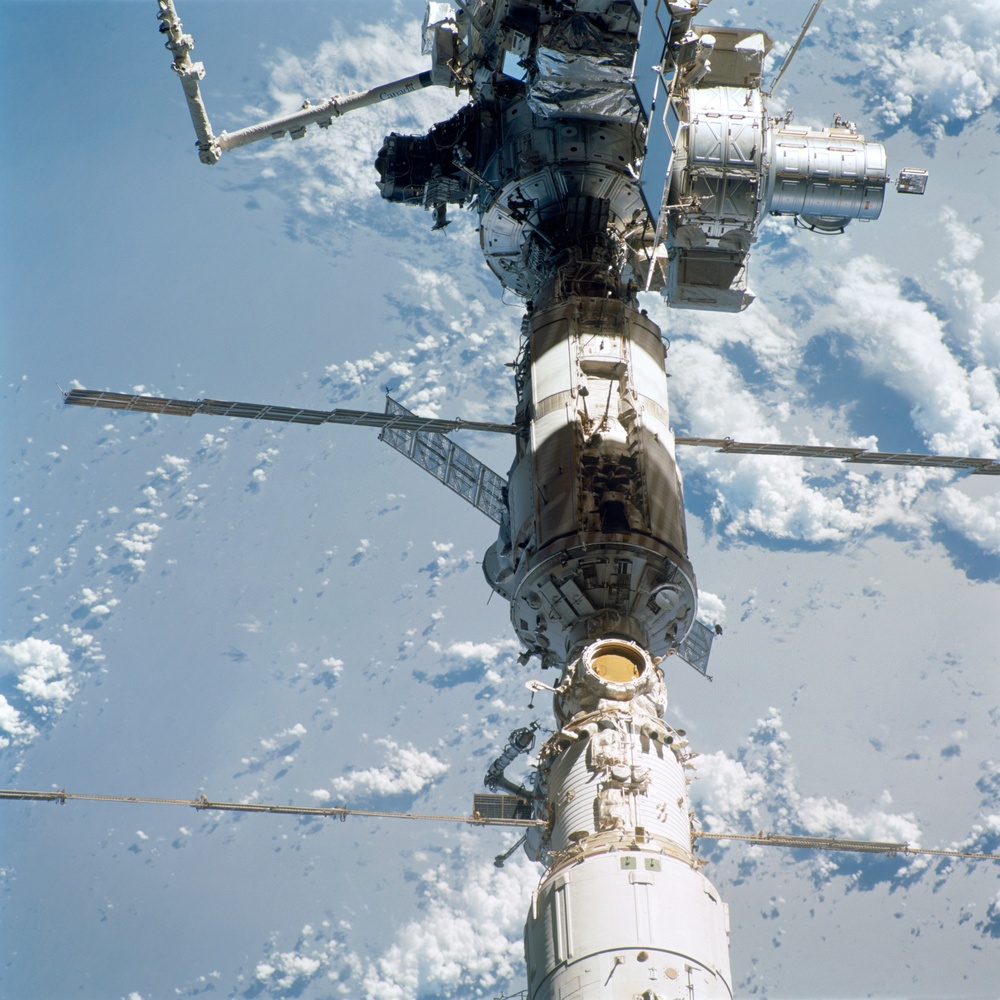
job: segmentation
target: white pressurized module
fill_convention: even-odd
[[[524,933],[530,995],[535,1000],[633,1000],[637,997],[653,1000],[732,1000],[727,907],[694,860],[687,788],[691,766],[685,738],[661,720],[667,702],[662,671],[640,646],[624,640],[600,640],[588,646],[566,668],[554,699],[559,729],[540,751],[535,786],[536,809],[547,825],[528,831],[527,852],[549,868],[533,897]]]

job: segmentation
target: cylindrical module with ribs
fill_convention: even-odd
[[[690,755],[683,732],[671,729],[660,719],[666,707],[666,691],[659,665],[640,646],[626,640],[608,639],[591,643],[565,669],[554,700],[559,728],[541,749],[535,784],[537,811],[547,824],[528,832],[528,855],[545,863],[548,869],[532,899],[524,935],[530,1000],[732,1000],[728,910],[694,858],[687,788]]]
[[[490,584],[511,602],[512,624],[528,650],[539,655],[544,665],[561,667],[586,643],[605,636],[628,638],[659,656],[676,646],[692,626],[696,605],[694,575],[687,557],[683,504],[668,413],[664,349],[657,326],[630,304],[611,298],[571,295],[530,312],[520,410],[529,417],[509,479],[509,521],[483,563]]]

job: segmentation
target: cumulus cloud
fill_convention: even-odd
[[[864,527],[864,516],[849,506],[844,492],[829,496],[808,483],[804,465],[800,460],[749,456],[714,465],[711,475],[715,495],[708,510],[713,524],[731,536],[752,532],[778,537],[797,537],[817,542],[843,538]],[[690,420],[700,428],[730,428],[719,435],[754,441],[781,441],[784,436],[779,428],[764,417],[765,403],[744,385],[733,365],[701,345],[685,346],[685,355],[704,379],[688,394],[686,411]],[[686,467],[707,468],[713,457],[700,452],[682,457]]]
[[[951,845],[952,849],[979,853],[1000,854],[1000,763],[989,758],[980,765],[982,774],[975,785],[982,795],[978,819],[972,826],[969,836]],[[940,870],[944,870],[953,863],[946,861],[941,863]],[[993,936],[1000,936],[1000,920],[997,922],[997,933]],[[1000,919],[1000,911],[996,915]]]
[[[312,985],[327,995],[347,996],[355,1000],[417,1000],[421,997],[484,997],[513,991],[524,976],[522,945],[523,923],[531,892],[538,880],[538,870],[521,856],[509,862],[502,870],[477,857],[476,842],[464,839],[458,846],[448,850],[449,860],[418,874],[419,916],[402,924],[380,954],[360,953],[350,947],[350,926],[343,921],[334,926],[328,919],[316,926],[305,925],[291,949],[272,948],[255,967],[254,985],[297,995]]]
[[[241,763],[246,769],[236,777],[259,772],[269,765],[279,765],[283,768],[290,766],[294,761],[302,739],[307,733],[306,727],[299,722],[279,731],[268,737],[258,738],[258,749],[253,753],[241,758]]]
[[[994,495],[973,499],[957,489],[947,488],[940,493],[935,509],[940,522],[948,529],[958,533],[992,555],[1000,555],[1000,496]]]
[[[516,310],[496,310],[493,298],[494,288],[477,272],[474,246],[467,246],[467,267],[462,267],[450,259],[445,266],[443,248],[437,245],[424,254],[432,261],[440,260],[440,267],[418,267],[404,262],[401,267],[411,278],[401,289],[386,296],[408,332],[409,345],[393,352],[378,348],[367,356],[328,364],[322,384],[335,402],[357,399],[368,400],[388,386],[393,398],[422,415],[498,420],[510,406],[510,383],[505,363],[515,357],[519,316]]]
[[[252,492],[257,492],[262,484],[267,481],[267,471],[273,464],[280,452],[278,448],[270,447],[259,452],[256,457],[256,464],[249,470],[250,481],[247,488]]]
[[[726,618],[726,607],[724,601],[714,593],[699,589],[698,600],[698,616],[702,621],[715,625],[724,625]]]
[[[154,542],[163,528],[154,522],[148,521],[142,521],[132,525],[129,529],[116,534],[115,541],[127,554],[127,562],[137,574],[146,568],[146,557],[152,550]]]
[[[0,736],[0,749],[13,745],[23,745],[29,743],[37,734],[37,729],[29,722],[23,719],[20,712],[8,702],[4,696],[0,694],[0,733],[7,734]]]
[[[427,415],[463,416],[469,419],[498,419],[497,406],[510,406],[509,372],[503,366],[516,355],[520,311],[496,309],[496,284],[480,264],[473,234],[474,217],[457,212],[446,236],[430,233],[430,217],[425,230],[415,229],[419,210],[380,201],[372,164],[385,136],[391,131],[419,133],[454,114],[463,103],[445,88],[432,88],[410,98],[386,103],[338,119],[329,130],[312,129],[306,143],[278,142],[249,148],[245,154],[264,166],[258,180],[287,204],[289,229],[335,254],[344,252],[343,226],[361,225],[382,232],[404,226],[412,260],[395,262],[407,279],[386,290],[385,298],[407,330],[408,346],[391,350],[378,343],[367,356],[337,360],[328,366],[323,383],[336,403],[359,397],[369,402],[387,386],[405,406]],[[418,22],[351,26],[307,56],[281,56],[270,67],[271,106],[247,114],[270,114],[299,109],[304,98],[369,87],[426,68],[426,57],[419,56]],[[461,398],[461,412],[443,412]],[[481,391],[463,395],[460,389],[473,386]]]
[[[262,748],[269,752],[273,752],[298,742],[297,741],[306,734],[307,730],[300,722],[277,733],[273,737],[267,738],[263,738],[259,741]]]
[[[730,759],[722,750],[714,753],[701,755],[698,759],[697,770],[697,781],[692,790],[692,799],[696,804],[701,827],[709,831],[720,832],[748,829],[752,824],[765,790],[765,777],[758,773],[750,773],[741,761]]]
[[[270,994],[298,995],[311,983],[324,983],[325,995],[330,995],[335,981],[343,979],[359,971],[360,963],[357,957],[346,950],[343,945],[348,927],[344,923],[334,928],[329,920],[324,920],[316,927],[306,924],[300,932],[293,948],[283,951],[271,948],[265,958],[257,963],[253,977],[254,984],[249,995],[256,995],[260,988],[267,989]]]
[[[829,16],[836,45],[849,64],[862,63],[869,81],[866,90],[876,114],[887,127],[904,125],[939,140],[948,129],[968,124],[995,105],[1000,95],[1000,6],[993,0],[968,0],[956,6],[929,6],[918,12],[905,12],[906,23],[887,23],[879,19],[879,5],[862,0],[850,0],[835,7]]]
[[[17,686],[38,715],[59,714],[72,698],[75,690],[69,656],[59,644],[47,640],[30,637],[18,642],[7,642],[0,644],[0,651],[12,664],[17,674]]]
[[[538,877],[536,869],[520,858],[499,870],[490,864],[468,862],[461,868],[440,866],[425,873],[421,880],[423,901],[421,917],[404,925],[392,945],[369,966],[362,979],[361,994],[366,1000],[414,1000],[427,995],[444,996],[492,995],[506,984],[523,976],[522,935],[527,904]]]
[[[474,661],[487,665],[492,665],[502,656],[509,656],[521,647],[515,639],[484,642],[464,640],[452,642],[448,646],[443,648],[432,642],[432,647],[440,649],[446,658],[465,662]]]
[[[414,671],[415,678],[438,689],[449,689],[461,684],[472,684],[476,686],[476,699],[482,705],[488,705],[491,710],[487,720],[494,722],[499,720],[499,713],[507,714],[522,698],[524,689],[518,678],[518,671],[513,668],[521,646],[518,640],[512,638],[489,641],[461,640],[443,643],[430,639],[426,646],[439,657],[440,668],[430,673],[420,669]]]
[[[444,580],[454,575],[466,572],[477,563],[477,555],[472,549],[467,549],[459,554],[452,554],[454,547],[452,543],[443,543],[432,542],[436,555],[431,561],[420,568],[420,572],[427,575],[429,579],[429,585],[426,592],[427,596],[431,597],[436,596]]]
[[[913,816],[888,813],[882,810],[870,810],[862,814],[855,814],[842,802],[826,797],[804,797],[798,802],[796,817],[802,828],[812,836],[831,836],[843,838],[902,843],[918,846],[921,834],[920,828]]]
[[[741,317],[706,317],[672,313],[655,304],[650,310],[671,334],[669,366],[674,407],[684,433],[751,441],[846,445],[873,450],[909,450],[991,457],[1000,453],[1000,295],[987,296],[983,275],[974,268],[982,242],[948,211],[941,217],[951,245],[939,272],[951,294],[948,301],[929,304],[930,296],[915,291],[905,276],[874,259],[851,254],[849,245],[815,258],[803,250],[781,263],[809,306],[773,297],[768,310],[757,303]],[[833,462],[754,456],[718,456],[704,449],[679,449],[679,460],[688,481],[688,497],[719,535],[767,544],[769,539],[790,539],[813,544],[839,544],[873,531],[888,530],[928,540],[952,531],[985,553],[995,554],[1000,546],[995,495],[972,497],[948,470],[851,466]],[[898,401],[902,440],[878,440],[866,426],[854,426],[865,397],[881,392]],[[757,254],[757,266],[774,268],[781,243],[771,240]],[[822,357],[819,367],[806,361],[811,350]]]
[[[885,478],[870,472],[843,472],[834,487],[817,479],[817,464],[793,458],[758,456],[726,456],[723,460],[708,451],[689,449],[680,457],[686,471],[704,470],[710,483],[709,517],[714,527],[731,538],[749,534],[777,538],[793,538],[815,543],[842,541],[883,524],[917,523],[907,512],[930,477],[926,471],[907,470]],[[842,443],[821,439],[791,419],[791,405],[776,403],[773,395],[747,385],[735,364],[705,345],[682,340],[677,346],[686,370],[678,375],[686,420],[701,435],[767,442]],[[859,447],[871,447],[872,442],[847,442]]]
[[[759,830],[793,835],[868,840],[991,854],[1000,852],[1000,765],[993,761],[983,762],[977,787],[983,795],[979,813],[967,837],[950,844],[924,845],[920,824],[913,814],[890,811],[892,796],[885,791],[878,806],[855,809],[834,797],[803,795],[780,712],[771,707],[766,718],[758,720],[738,751],[732,757],[721,752],[699,756],[690,795],[698,826],[709,832],[755,833]],[[845,891],[871,890],[881,885],[895,891],[925,882],[936,892],[947,878],[972,871],[950,858],[933,859],[927,856],[888,860],[884,857],[818,851],[793,853],[726,847],[726,842],[702,841],[702,851],[710,851],[720,862],[732,849],[740,852],[738,882],[768,870],[763,866],[791,865],[804,870],[818,891],[825,892],[839,879]],[[983,936],[1000,936],[1000,914],[993,903],[976,927]],[[965,738],[960,731],[952,739]]]
[[[255,979],[279,990],[290,990],[298,981],[311,979],[322,965],[321,959],[293,952],[273,953],[267,961],[259,962],[255,970]]]
[[[352,795],[417,795],[441,778],[448,770],[448,764],[429,753],[415,749],[411,744],[400,746],[387,737],[375,741],[376,745],[385,748],[386,763],[380,767],[373,767],[352,771],[345,776],[334,778],[331,782],[332,789],[342,798]]]
[[[851,338],[853,352],[868,372],[875,374],[912,401],[911,418],[934,451],[946,454],[993,454],[1000,450],[1000,398],[997,373],[980,364],[968,368],[948,346],[945,325],[924,303],[911,301],[901,291],[898,275],[872,257],[861,257],[838,269],[831,311],[825,315],[831,329],[840,330]],[[849,325],[837,317],[851,316]]]
[[[951,208],[942,209],[940,218],[943,230],[948,242],[948,252],[939,262],[939,273],[953,292],[949,305],[949,315],[956,328],[953,338],[966,346],[976,364],[995,371],[1000,368],[1000,291],[989,297],[986,292],[984,278],[975,266],[983,251],[983,240],[976,232],[962,222]]]
[[[887,841],[920,846],[921,830],[914,816],[872,808],[857,812],[838,799],[803,795],[797,786],[797,775],[788,746],[790,739],[777,709],[771,708],[767,717],[759,720],[734,759],[721,752],[699,756],[691,797],[700,825],[709,832],[753,833],[758,830],[797,835]],[[855,871],[856,862],[824,859],[822,863],[826,875]]]

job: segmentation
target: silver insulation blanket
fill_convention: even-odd
[[[528,88],[528,103],[535,114],[544,117],[561,116],[631,118],[637,114],[637,105],[630,79],[634,50],[633,36],[603,34],[584,16],[574,15],[558,23],[543,26],[539,33],[535,72]]]

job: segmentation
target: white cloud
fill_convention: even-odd
[[[4,696],[0,694],[0,731],[8,735],[0,737],[0,749],[13,745],[22,745],[30,742],[37,734],[37,729],[30,723],[22,719],[20,712],[8,702]]]
[[[13,664],[18,674],[17,686],[40,715],[61,712],[72,697],[75,690],[69,657],[60,645],[47,640],[30,637],[15,643],[7,642],[0,644],[0,650]]]
[[[299,954],[295,952],[273,953],[268,962],[262,962],[257,965],[254,978],[267,984],[271,989],[290,990],[299,980],[309,980],[320,968],[322,963],[320,959]]]
[[[333,788],[342,798],[354,794],[395,795],[402,794],[417,795],[443,776],[450,766],[427,752],[416,750],[411,744],[401,747],[389,738],[375,740],[375,744],[384,748],[387,761],[383,766],[351,771],[348,775],[335,778],[330,782]]]
[[[421,880],[424,913],[400,929],[393,944],[366,969],[360,992],[365,1000],[414,1000],[427,995],[444,996],[469,995],[488,995],[523,974],[522,941],[523,924],[530,894],[537,882],[537,870],[521,857],[501,869],[466,858],[461,866],[441,867],[426,872]]]
[[[825,316],[830,328],[847,334],[853,343],[853,351],[868,372],[877,375],[910,400],[912,421],[934,451],[946,454],[969,455],[990,455],[1000,450],[1000,391],[996,373],[979,364],[969,370],[948,346],[945,323],[931,312],[924,303],[909,301],[901,292],[898,275],[872,257],[861,257],[836,270],[832,307]]]
[[[492,664],[499,657],[503,655],[509,655],[521,647],[516,640],[502,640],[491,642],[477,642],[465,640],[451,643],[443,651],[446,656],[453,657],[463,660],[475,660],[487,664]]]
[[[420,268],[401,261],[401,268],[411,279],[388,301],[397,309],[399,321],[410,331],[409,346],[395,352],[376,349],[368,356],[327,365],[324,387],[337,402],[358,398],[370,401],[373,394],[388,386],[394,399],[422,415],[462,416],[468,419],[502,419],[510,404],[510,386],[505,363],[515,357],[519,314],[516,309],[496,309],[493,285],[476,269],[475,247],[467,246],[467,267],[458,267],[448,248],[440,244],[425,248],[424,256],[437,265]]]
[[[284,750],[308,733],[306,727],[299,722],[289,727],[268,738],[261,738],[259,742],[262,748],[267,751]]]
[[[266,470],[271,467],[281,450],[271,447],[258,452],[257,457],[257,464],[249,470],[252,483],[252,487],[256,487],[265,482],[267,478],[267,474]]]
[[[734,760],[721,752],[699,756],[696,766],[697,780],[692,784],[691,799],[701,826],[710,832],[753,833],[759,831],[812,836],[885,841],[919,846],[922,831],[912,814],[895,814],[876,807],[856,812],[835,798],[802,795],[797,786],[797,773],[787,746],[790,736],[784,729],[780,713],[772,707],[766,719],[760,719]],[[828,875],[836,873],[839,862],[822,859]]]
[[[728,456],[721,461],[708,451],[687,449],[681,457],[684,467],[709,468],[716,498],[711,506],[711,517],[730,537],[754,531],[775,538],[799,538],[813,542],[842,540],[870,527],[886,487],[879,488],[868,475],[847,473],[836,489],[829,490],[813,485],[803,460],[782,457]],[[677,377],[683,388],[686,418],[699,435],[769,442],[795,440],[797,432],[788,430],[779,419],[783,412],[771,405],[771,397],[747,386],[735,365],[706,345],[684,341],[678,346],[686,371]],[[926,474],[919,473],[915,485],[922,486]],[[892,520],[901,517],[893,503]]]
[[[276,732],[271,736],[258,739],[259,751],[241,758],[240,762],[246,767],[245,773],[259,773],[269,764],[280,763],[282,767],[287,767],[295,761],[302,739],[307,733],[306,727],[299,722]],[[251,794],[255,796],[261,793],[259,789]]]
[[[132,525],[128,530],[116,533],[115,540],[129,555],[128,560],[134,571],[139,572],[145,568],[145,558],[152,550],[154,542],[162,529],[160,525],[149,521],[143,521]]]
[[[456,574],[464,573],[477,563],[478,556],[473,550],[467,549],[460,554],[452,555],[450,545],[446,548],[441,547],[439,543],[433,542],[434,547],[437,554],[431,561],[421,568],[420,572],[428,575],[430,582],[426,592],[427,596],[436,596],[444,580]]]
[[[859,815],[852,813],[848,806],[837,800],[825,797],[804,797],[797,803],[796,820],[810,836],[831,837],[901,843],[918,846],[921,834],[919,826],[913,816],[888,813],[878,809],[869,810]]]
[[[341,676],[344,666],[344,661],[336,657],[328,657],[321,660],[321,664],[335,679]]]
[[[968,349],[976,363],[996,372],[1000,367],[1000,290],[990,297],[986,294],[984,276],[973,266],[983,250],[983,239],[962,222],[953,210],[945,207],[940,216],[944,232],[948,239],[948,254],[939,261],[939,274],[954,293],[949,305],[949,315],[955,328],[953,338]]]
[[[309,984],[319,984],[323,995],[337,995],[359,1000],[416,1000],[420,997],[491,996],[524,979],[521,932],[531,893],[537,883],[539,869],[518,855],[501,870],[479,857],[481,838],[463,835],[457,847],[448,849],[448,861],[420,873],[417,895],[420,901],[420,915],[402,924],[380,954],[360,953],[347,948],[350,925],[343,920],[334,926],[327,920],[303,927],[293,948],[271,951],[256,966],[253,979],[273,992],[302,990]]]
[[[904,12],[902,23],[887,24],[877,20],[879,5],[850,0],[835,7],[829,16],[835,39],[845,58],[863,65],[868,79],[867,91],[882,122],[890,127],[905,123],[940,140],[949,125],[966,123],[985,113],[1000,97],[1000,6],[993,0],[967,0],[957,5],[933,5]]]
[[[713,593],[699,589],[698,600],[698,618],[709,624],[724,625],[726,618],[726,607],[724,601]]]
[[[1000,366],[991,360],[1000,354],[1000,296],[986,297],[983,278],[970,264],[981,251],[977,237],[946,212],[943,221],[958,256],[943,259],[940,273],[954,293],[950,302],[931,307],[907,287],[904,276],[870,257],[857,257],[846,241],[820,259],[801,252],[782,263],[808,309],[775,299],[775,312],[753,308],[739,317],[701,317],[650,309],[672,334],[669,366],[674,404],[686,433],[753,441],[849,445],[874,450],[899,450],[905,442],[858,436],[867,427],[852,428],[851,365],[860,364],[866,385],[857,387],[858,402],[881,383],[906,402],[899,415],[923,441],[911,450],[991,457],[1000,453]],[[985,553],[996,553],[1000,544],[995,494],[973,499],[959,488],[946,486],[956,475],[946,470],[854,466],[841,463],[755,456],[718,456],[705,449],[678,449],[681,468],[696,487],[712,527],[728,538],[796,539],[816,544],[841,543],[884,528],[927,540],[955,530]],[[803,363],[803,354],[815,346],[834,357],[817,392],[815,371]],[[763,247],[757,262],[777,266],[766,257],[780,252],[781,242]],[[828,390],[837,403],[817,402]]]
[[[988,495],[974,500],[956,488],[946,488],[941,492],[936,508],[937,515],[946,528],[958,532],[988,553],[1000,556],[1000,495]]]
[[[697,781],[692,786],[692,802],[696,805],[699,822],[705,830],[717,832],[733,832],[738,829],[746,829],[741,819],[755,814],[760,804],[765,788],[765,780],[762,775],[748,772],[743,764],[718,751],[710,754],[703,754],[698,758],[696,772]]]

